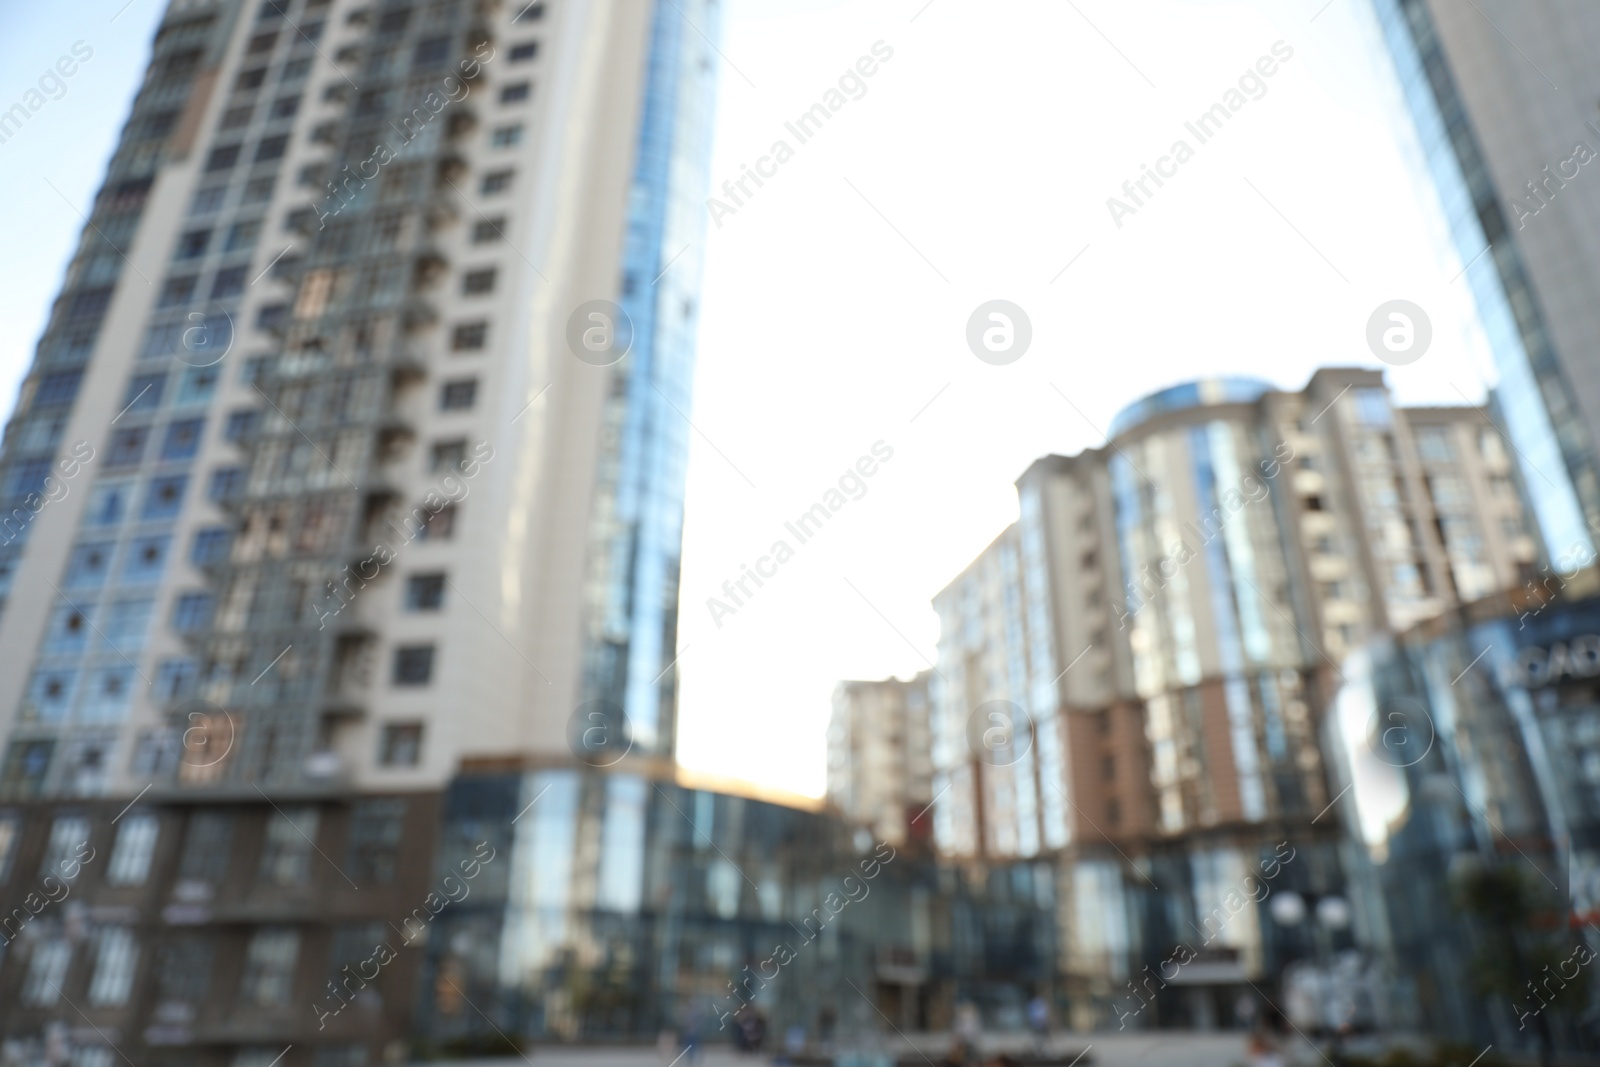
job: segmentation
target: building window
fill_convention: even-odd
[[[119,1007],[127,1003],[133,982],[138,953],[136,942],[131,930],[124,926],[102,926],[97,932],[95,965],[88,992],[90,1004],[97,1007]]]
[[[135,539],[130,546],[122,570],[122,582],[130,584],[148,584],[158,581],[164,570],[164,565],[171,539],[170,535],[164,534]]]
[[[214,883],[220,881],[227,872],[231,856],[233,821],[231,811],[196,811],[190,818],[178,875],[181,880]]]
[[[238,384],[247,387],[253,386],[260,382],[267,380],[274,370],[276,366],[277,357],[269,355],[251,357],[245,360],[238,376]]]
[[[92,607],[81,608],[65,602],[57,608],[45,641],[43,650],[46,655],[81,653],[85,647],[89,626],[88,613],[92,611]]]
[[[463,277],[462,292],[467,295],[485,294],[493,291],[496,278],[496,269],[491,267],[468,272]]]
[[[194,1002],[205,998],[210,992],[210,976],[212,957],[212,945],[205,935],[190,933],[169,937],[157,952],[154,977],[161,1001]]]
[[[230,169],[236,164],[240,153],[241,146],[237,144],[215,147],[208,156],[205,169],[208,173]]]
[[[22,823],[19,817],[9,815],[0,818],[0,884],[4,883],[9,877],[11,866],[20,840]]]
[[[252,249],[257,242],[261,228],[261,220],[255,219],[234,224],[229,230],[224,247],[225,251],[240,251]]]
[[[106,880],[113,886],[142,886],[150,872],[150,859],[155,856],[155,842],[160,835],[162,824],[155,814],[140,813],[123,816],[117,831],[117,843],[110,853],[110,862],[106,868]]]
[[[242,204],[257,204],[266,202],[271,199],[275,185],[275,177],[268,176],[250,180],[245,186],[242,200]]]
[[[180,238],[175,258],[179,260],[197,258],[203,255],[207,248],[211,231],[207,229],[201,229],[187,232]]]
[[[395,686],[422,686],[430,683],[433,670],[435,654],[435,646],[427,644],[401,646],[395,649],[392,677]]]
[[[252,435],[258,424],[260,413],[257,409],[239,409],[230,413],[225,423],[223,434],[225,440],[233,443],[237,443]]]
[[[199,190],[196,194],[191,207],[190,214],[197,217],[213,213],[219,208],[227,192],[227,185],[222,185]]]
[[[529,98],[531,91],[531,86],[529,82],[520,82],[503,87],[500,94],[500,103],[505,104],[525,101]]]
[[[237,90],[250,90],[260,87],[265,79],[266,67],[259,67],[254,69],[243,71],[236,78],[235,86]]]
[[[124,430],[119,430],[110,436],[110,453],[106,457],[106,467],[131,467],[144,456],[144,444],[150,437],[150,427],[139,426]]]
[[[159,701],[174,702],[186,698],[192,694],[198,675],[195,660],[188,658],[163,659],[158,665],[154,689],[154,698]]]
[[[27,699],[31,702],[39,719],[45,722],[58,722],[65,718],[76,690],[77,671],[69,668],[41,669],[37,670],[31,680]]]
[[[418,540],[448,540],[452,538],[457,519],[457,509],[455,505],[447,505],[438,511],[427,515],[418,529],[416,536]]]
[[[227,559],[231,545],[231,529],[223,526],[204,527],[196,532],[192,545],[190,559],[195,566],[202,567],[222,563]]]
[[[118,524],[126,512],[128,502],[131,496],[131,486],[126,483],[96,485],[91,492],[84,520],[86,526],[106,526]]]
[[[39,870],[39,878],[54,877],[68,883],[74,882],[80,873],[84,856],[91,854],[89,821],[86,817],[75,815],[57,816],[53,822]]]
[[[172,624],[175,631],[184,634],[200,633],[210,627],[213,614],[215,599],[211,593],[188,593],[178,597],[175,603]]]
[[[72,955],[72,943],[64,939],[57,938],[36,943],[22,990],[23,1004],[34,1007],[49,1007],[55,1004],[60,995],[60,987],[64,983]]]
[[[208,499],[217,503],[223,503],[235,500],[241,495],[244,487],[244,471],[238,467],[222,467],[212,472],[208,486]]]
[[[288,306],[284,304],[269,304],[261,307],[257,313],[256,328],[263,331],[271,331],[286,323],[288,316]]]
[[[1108,782],[1114,781],[1116,776],[1116,766],[1115,755],[1107,755],[1103,756],[1101,763],[1102,780]]]
[[[395,876],[397,852],[402,834],[406,803],[397,799],[357,801],[352,814],[349,835],[349,866],[353,868],[352,878],[360,884],[392,882]],[[420,743],[420,726],[416,726],[419,735],[413,742],[412,758],[407,765],[415,765],[416,750]]]
[[[9,793],[26,797],[37,795],[41,789],[55,750],[55,742],[50,740],[14,741],[7,748],[3,767],[0,767],[0,784]]]
[[[1441,427],[1430,427],[1417,430],[1416,439],[1419,454],[1423,460],[1439,463],[1451,463],[1457,459],[1449,430]]]
[[[166,375],[158,373],[137,375],[130,378],[124,399],[123,414],[153,410],[160,406]]]
[[[285,153],[288,141],[288,135],[276,135],[271,137],[264,138],[258,143],[253,162],[259,163],[280,159]]]
[[[450,42],[449,37],[436,37],[420,41],[414,48],[412,63],[413,68],[425,68],[443,64],[448,57]]]
[[[154,600],[149,597],[125,597],[112,601],[103,629],[105,638],[109,643],[125,652],[142,648],[154,606]]]
[[[297,807],[273,812],[268,824],[262,851],[259,877],[261,881],[280,886],[305,885],[309,880],[309,863],[319,823],[318,810],[311,807]]]
[[[186,304],[191,301],[196,288],[197,279],[193,276],[186,276],[166,279],[159,297],[159,306],[165,308],[177,307]]]
[[[393,767],[410,767],[419,764],[423,730],[423,723],[389,723],[383,727],[380,746],[379,761],[382,766]]]
[[[492,147],[499,148],[513,147],[521,143],[523,128],[522,124],[513,124],[493,129],[490,141]]]
[[[511,20],[515,23],[530,23],[542,20],[545,13],[545,4],[541,2],[536,2],[530,4],[517,13]]]
[[[408,578],[405,592],[404,605],[406,611],[436,611],[442,608],[443,596],[445,585],[445,575],[441,572],[435,573],[413,575]]]
[[[287,83],[303,78],[308,74],[312,61],[308,58],[300,58],[285,64],[280,77],[280,82]]]
[[[462,379],[445,382],[441,387],[440,404],[441,410],[466,410],[474,407],[477,384],[477,379]]]
[[[66,587],[73,590],[101,588],[108,573],[114,545],[109,543],[85,544],[76,547],[69,558],[65,581]]]
[[[352,974],[358,973],[361,966],[374,955],[376,946],[392,938],[394,929],[381,922],[360,922],[356,923],[341,923],[334,928],[329,961],[328,985],[335,989]],[[317,1047],[311,1067],[346,1067],[351,1064],[348,1045],[325,1045]],[[353,1067],[364,1067],[364,1057],[354,1062]],[[353,1047],[364,1053],[362,1045]],[[269,1050],[269,1056],[276,1053]]]
[[[457,351],[471,351],[483,349],[486,345],[488,325],[486,321],[458,324],[453,331],[452,342],[452,350]]]
[[[474,226],[471,239],[474,244],[490,243],[503,239],[506,220],[504,216],[478,220]]]
[[[19,462],[13,468],[9,477],[7,491],[5,495],[7,500],[17,500],[43,492],[52,466],[48,460]]]
[[[431,452],[430,473],[437,473],[441,471],[453,472],[461,470],[465,462],[467,443],[465,438],[434,442]]]
[[[189,419],[172,422],[167,428],[160,453],[161,460],[166,461],[192,459],[197,453],[201,442],[204,419]]]
[[[498,193],[508,189],[511,184],[514,172],[509,169],[503,169],[485,174],[481,181],[480,190],[485,195]]]
[[[292,990],[293,973],[298,953],[298,934],[291,928],[267,927],[258,930],[251,939],[247,950],[240,990],[240,1000],[253,1006],[272,1007],[287,1004]]]
[[[210,293],[212,299],[219,299],[229,297],[242,292],[245,286],[246,267],[240,266],[219,271],[215,277]]]
[[[207,403],[213,397],[220,373],[215,366],[193,368],[183,373],[179,383],[174,403],[179,406],[187,406]],[[212,335],[220,340],[227,335],[225,333]],[[208,329],[213,325],[209,319],[206,325]],[[225,328],[224,324],[218,323],[219,327]]]
[[[187,475],[178,475],[152,479],[147,488],[140,516],[142,520],[157,520],[173,518],[179,513],[187,481]]]
[[[536,57],[538,48],[538,42],[528,42],[512,46],[509,60],[514,63],[530,61]]]
[[[1385,428],[1391,424],[1391,413],[1386,390],[1379,388],[1362,388],[1354,391],[1353,396],[1358,417],[1364,425],[1376,428]]]

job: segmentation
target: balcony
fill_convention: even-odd
[[[459,106],[452,113],[446,125],[446,140],[450,142],[458,141],[468,137],[475,132],[479,125],[479,121],[476,112],[470,108]]]
[[[439,321],[438,309],[429,301],[417,297],[407,302],[401,317],[403,329],[407,332],[416,332],[432,326]]]
[[[412,284],[413,290],[418,291],[435,286],[446,274],[450,264],[444,256],[435,250],[430,249],[417,256],[414,262]]]
[[[454,185],[465,179],[469,169],[467,162],[463,157],[451,151],[440,157],[437,163],[437,176],[440,185]]]

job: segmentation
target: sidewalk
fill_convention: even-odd
[[[1234,1067],[1245,1063],[1245,1035],[1240,1032],[1170,1032],[1059,1034],[1051,1042],[1052,1051],[1068,1050],[1067,1058],[1088,1049],[1079,1067],[1203,1067]],[[674,1067],[674,1060],[649,1046],[582,1047],[540,1046],[529,1051],[526,1059],[508,1058],[456,1061],[466,1067],[562,1067]],[[919,1053],[935,1066],[950,1043],[946,1034],[916,1034],[910,1042],[894,1036],[876,1047],[909,1058]],[[770,1052],[760,1056],[742,1055],[725,1046],[703,1047],[694,1067],[764,1067],[774,1059]],[[1027,1035],[985,1035],[984,1052],[1031,1048]],[[1290,1065],[1321,1063],[1321,1059],[1309,1045],[1287,1050]],[[686,1056],[675,1062],[675,1067],[692,1067]]]

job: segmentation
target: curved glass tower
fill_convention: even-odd
[[[1558,70],[1565,92],[1542,74],[1572,43],[1600,35],[1600,14],[1577,5],[1527,18],[1516,8],[1504,13],[1517,24],[1520,47],[1492,35],[1480,22],[1494,15],[1440,8],[1427,0],[1372,0],[1418,140],[1484,327],[1500,378],[1496,391],[1498,414],[1512,440],[1550,560],[1593,559],[1600,522],[1600,485],[1592,430],[1600,413],[1600,376],[1595,373],[1593,293],[1600,282],[1600,266],[1564,237],[1595,210],[1595,194],[1551,171],[1572,152],[1574,140],[1599,145],[1593,123],[1596,82],[1591,72]]]
[[[630,202],[620,302],[633,325],[632,351],[615,367],[603,418],[603,439],[591,542],[594,555],[589,589],[585,688],[588,697],[623,709],[637,749],[670,756],[675,726],[677,597],[703,232],[705,217],[699,197],[708,183],[716,70],[694,28],[714,37],[721,7],[707,0],[680,5],[658,4],[652,22],[646,89]]]

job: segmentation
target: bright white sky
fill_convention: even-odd
[[[1470,299],[1434,208],[1367,1],[1313,0],[931,0],[728,0],[714,183],[737,176],[879,38],[895,57],[737,213],[709,233],[680,614],[682,763],[815,795],[824,789],[825,728],[837,679],[910,675],[930,663],[939,631],[929,600],[1017,515],[1013,480],[1037,456],[1098,445],[1114,412],[1148,391],[1202,375],[1251,374],[1297,389],[1319,364],[1379,365],[1364,345],[1364,323],[1378,304],[1402,296],[1428,309],[1436,330],[1431,352],[1389,378],[1407,402],[1481,400],[1484,346],[1471,321]],[[848,505],[738,612],[715,625],[705,604],[880,438],[896,450],[861,500]],[[978,361],[964,344],[965,321],[977,305],[997,297],[1021,305],[1033,320],[1033,347],[1019,362],[999,368]],[[1295,53],[1215,138],[1200,146],[1183,130],[1281,38]],[[1119,231],[1105,201],[1183,136],[1197,152]]]
[[[1378,365],[1364,345],[1365,322],[1378,303],[1405,297],[1428,309],[1436,332],[1431,352],[1389,378],[1407,402],[1481,400],[1485,350],[1422,172],[1366,1],[1276,0],[726,0],[714,184],[736,177],[782,137],[796,152],[741,209],[709,231],[683,570],[680,757],[688,767],[815,795],[824,789],[825,726],[837,680],[911,674],[930,663],[938,631],[929,600],[1017,515],[1012,480],[1038,455],[1095,446],[1116,410],[1149,391],[1197,376],[1246,373],[1297,389],[1320,364]],[[0,260],[0,400],[7,414],[82,221],[43,181],[46,177],[80,210],[94,193],[140,74],[162,0],[137,0],[111,24],[121,0],[5,6],[0,58],[0,101],[14,101],[74,40],[88,40],[96,56],[0,153],[0,194],[10,206]],[[992,298],[1018,303],[1032,319],[1033,346],[1019,362],[1000,368],[976,360],[963,338],[970,313]],[[783,530],[880,439],[895,453],[815,539],[801,546]],[[1295,53],[1214,139],[1201,146],[1182,127],[1212,105],[1280,39]],[[881,39],[895,53],[819,134],[802,146],[785,129]],[[1182,137],[1197,151],[1144,208],[1115,228],[1105,202]],[[714,624],[705,601],[783,536],[797,552],[744,608]]]

